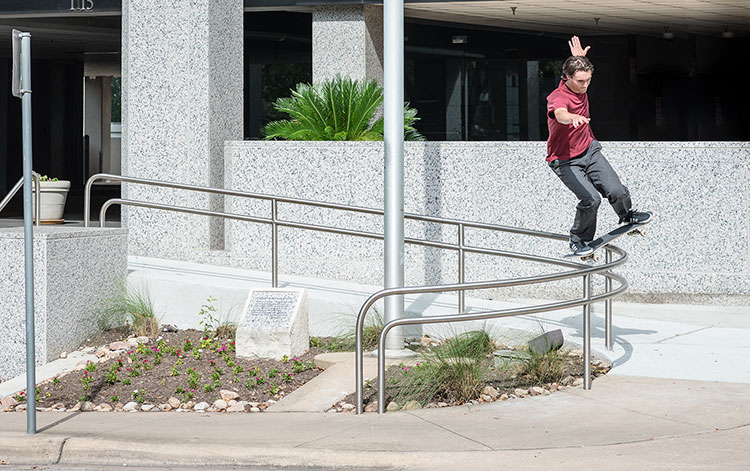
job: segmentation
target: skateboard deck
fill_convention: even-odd
[[[600,256],[599,250],[605,247],[625,235],[637,235],[646,236],[646,231],[642,228],[649,223],[634,223],[622,225],[611,231],[595,239],[588,244],[593,250],[593,252],[583,256],[577,255],[573,253],[566,254],[564,257],[569,258],[578,258],[583,261],[588,260],[598,261]]]

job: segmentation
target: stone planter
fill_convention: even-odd
[[[65,205],[70,186],[70,181],[63,180],[59,181],[41,181],[41,203],[40,207],[41,219],[41,224],[58,224],[64,221],[63,217]],[[36,192],[32,190],[32,208],[36,208]]]

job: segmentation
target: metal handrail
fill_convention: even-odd
[[[591,267],[573,262],[568,263],[586,268],[560,273],[486,282],[464,283],[435,286],[426,286],[384,289],[373,294],[363,304],[357,317],[355,334],[356,338],[355,356],[356,404],[356,413],[361,414],[363,410],[363,347],[362,340],[365,316],[375,302],[388,296],[412,294],[433,293],[458,290],[473,290],[517,286],[555,281],[582,276],[584,283],[584,297],[578,299],[536,306],[466,314],[443,315],[419,318],[403,318],[395,319],[385,324],[378,339],[378,412],[382,414],[385,410],[385,340],[388,332],[393,328],[398,326],[483,320],[522,315],[563,309],[580,306],[584,306],[583,344],[584,366],[584,389],[591,389],[590,322],[590,304],[604,300],[608,308],[609,317],[605,323],[606,338],[611,340],[611,299],[625,291],[629,285],[624,278],[611,272],[611,269],[626,262],[628,258],[626,251],[614,246],[607,246],[607,262],[603,265]],[[591,296],[590,276],[594,274],[603,274],[608,282],[602,295]],[[616,289],[611,290],[611,279],[617,280],[621,285]],[[618,260],[611,262],[611,251],[621,256]]]
[[[35,221],[35,225],[39,227],[41,218],[36,215],[40,215],[40,202],[41,182],[40,177],[36,172],[32,172],[32,178],[34,182],[36,196],[35,203],[33,207],[34,211],[33,216]],[[17,193],[23,185],[24,181],[23,176],[19,180],[0,202],[0,213],[10,201]]]
[[[584,323],[583,328],[584,346],[584,389],[590,389],[590,323],[591,303],[605,300],[605,344],[608,349],[612,349],[612,299],[626,290],[628,285],[624,278],[610,271],[626,262],[628,254],[616,246],[605,246],[606,263],[594,267],[581,263],[534,255],[465,245],[465,228],[483,229],[566,241],[565,235],[507,226],[406,213],[405,219],[456,226],[458,233],[458,244],[410,238],[405,238],[405,243],[458,251],[458,282],[453,284],[384,289],[373,294],[365,301],[358,314],[356,326],[356,363],[357,413],[362,413],[363,365],[362,334],[366,313],[376,301],[389,296],[458,291],[458,314],[435,316],[424,318],[399,318],[387,323],[380,335],[378,349],[379,413],[384,412],[385,339],[388,331],[398,326],[500,318],[584,306]],[[107,200],[102,207],[99,216],[100,226],[104,227],[108,208],[115,204],[166,210],[267,224],[272,225],[272,287],[278,287],[278,226],[383,240],[384,234],[282,220],[278,218],[278,203],[286,203],[384,216],[384,210],[294,198],[168,182],[109,174],[96,174],[87,181],[84,193],[84,226],[89,227],[91,188],[96,180],[103,179],[269,201],[271,205],[271,217],[267,218],[119,198]],[[465,291],[506,287],[550,282],[582,276],[584,285],[582,298],[549,304],[512,309],[465,314]],[[567,267],[575,270],[531,277],[483,282],[465,283],[465,253],[494,255]],[[591,296],[591,277],[594,273],[605,276],[605,292],[599,295]],[[612,291],[612,280],[618,281],[621,285]],[[616,254],[621,257],[612,262],[612,254]]]

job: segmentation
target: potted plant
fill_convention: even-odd
[[[51,178],[46,175],[40,175],[40,222],[43,224],[60,224],[64,222],[63,218],[65,205],[70,186],[70,181],[64,180],[58,180],[58,178]],[[32,190],[32,208],[36,208],[36,192]]]

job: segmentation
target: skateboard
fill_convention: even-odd
[[[650,222],[644,223],[633,223],[623,225],[595,239],[588,244],[593,250],[593,252],[584,256],[576,255],[572,252],[563,256],[566,258],[578,258],[582,261],[592,260],[595,261],[600,261],[600,255],[599,250],[609,245],[621,237],[625,235],[633,236],[637,235],[644,236],[646,235],[646,230],[642,228]]]

